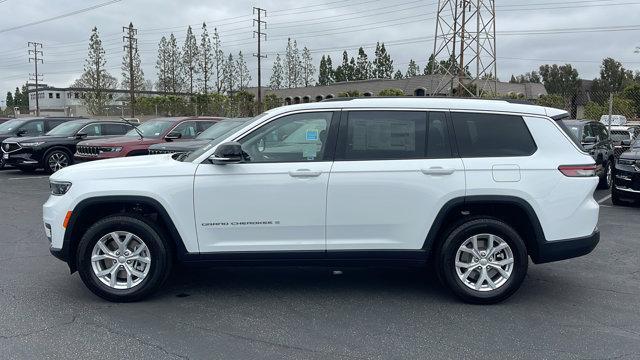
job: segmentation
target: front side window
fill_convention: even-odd
[[[504,157],[527,156],[531,155],[538,149],[522,116],[484,113],[462,113],[452,112],[451,115],[459,152],[461,157],[471,158],[476,157]]]
[[[196,137],[198,133],[197,126],[195,121],[188,121],[180,124],[174,128],[171,132],[172,133],[177,133],[181,134],[181,138],[184,139],[192,139]]]
[[[246,162],[302,162],[323,161],[326,149],[327,135],[333,117],[333,112],[311,112],[284,116],[259,128],[240,140],[244,151],[247,155]]]
[[[24,131],[24,135],[30,136],[43,134],[44,132],[44,122],[42,121],[31,121],[20,127],[20,131]]]
[[[102,135],[101,125],[99,124],[90,124],[81,129],[80,133],[84,133],[88,136],[98,136]]]
[[[102,134],[105,135],[122,135],[126,133],[127,131],[131,130],[131,126],[130,126],[126,124],[118,124],[109,123],[105,124],[102,124]]]
[[[148,138],[158,138],[162,136],[175,122],[168,120],[149,120],[137,126],[138,131],[142,133],[143,137]],[[139,134],[136,130],[132,129],[125,136],[139,137]]]

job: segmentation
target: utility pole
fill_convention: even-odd
[[[28,42],[28,47],[34,47],[28,50],[29,59],[29,63],[34,62],[35,68],[35,73],[30,74],[30,80],[35,80],[35,84],[36,92],[35,96],[36,100],[36,116],[40,116],[39,99],[39,91],[38,93],[39,85],[39,80],[43,75],[38,73],[38,62],[43,63],[43,59],[42,58],[43,54],[42,50],[38,50],[38,48],[42,49],[42,43],[34,42]]]
[[[262,31],[264,25],[264,29],[266,29],[266,21],[262,20],[262,15],[266,16],[266,10],[258,7],[253,7],[253,14],[257,15],[257,19],[253,19],[253,26],[257,25],[257,31],[254,29],[253,34],[254,38],[257,37],[257,54],[253,54],[254,57],[257,57],[258,61],[257,71],[258,83],[257,97],[258,103],[258,113],[262,113],[262,99],[261,76],[261,59],[267,57],[266,55],[262,55],[261,50],[261,43],[263,35],[265,42],[267,38],[267,34]]]
[[[137,29],[133,28],[132,22],[128,27],[123,27],[123,31],[127,35],[123,36],[123,43],[125,41],[124,50],[128,51],[129,59],[129,77],[130,99],[130,113],[132,118],[136,117],[135,116],[135,109],[134,111],[135,103],[135,78],[133,58],[134,50],[137,51],[137,40],[134,35],[137,35]]]

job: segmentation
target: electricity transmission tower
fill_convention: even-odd
[[[262,113],[262,99],[261,76],[261,59],[267,57],[266,55],[262,55],[261,50],[261,45],[262,37],[266,41],[268,35],[261,30],[266,29],[266,21],[262,20],[262,15],[266,16],[266,10],[258,7],[253,7],[253,11],[255,16],[257,13],[257,19],[253,19],[253,24],[257,26],[257,31],[253,30],[254,37],[257,37],[257,53],[253,54],[254,57],[257,57],[258,62],[257,69],[257,78],[258,86],[257,93],[258,109],[258,113]]]
[[[133,26],[131,22],[128,27],[123,27],[123,31],[126,35],[123,38],[123,42],[125,42],[124,51],[128,51],[129,69],[129,79],[130,101],[130,113],[132,118],[136,117],[134,108],[135,102],[135,85],[134,58],[134,54],[137,50],[137,40],[135,37],[137,34],[137,30]]]
[[[495,22],[495,0],[439,0],[438,6],[433,55],[435,59],[433,72],[443,75],[434,94],[440,94],[444,92],[458,96],[480,96],[482,92],[497,93],[497,76]]]
[[[35,68],[35,72],[31,74],[29,79],[35,81],[35,87],[36,91],[35,95],[36,103],[36,116],[40,116],[39,99],[39,81],[43,75],[38,73],[38,63],[44,63],[42,58],[43,54],[42,50],[38,50],[38,48],[42,49],[42,43],[34,42],[28,42],[28,47],[34,47],[28,50],[29,59],[29,63],[34,62]]]

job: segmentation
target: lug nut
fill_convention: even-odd
[[[127,264],[131,264],[131,261],[129,260],[128,259]]]
[[[116,251],[115,255],[116,253],[116,255],[120,255],[119,251]]]

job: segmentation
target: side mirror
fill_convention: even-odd
[[[622,140],[621,143],[622,146],[630,146],[631,144],[631,140],[629,139],[624,139],[626,140]]]
[[[86,133],[77,133],[75,136],[75,137],[77,140],[81,140],[87,137],[89,135]]]
[[[213,164],[221,165],[233,163],[239,163],[244,160],[243,151],[240,143],[236,142],[226,142],[228,143],[223,143],[218,146],[213,154],[209,159]]]
[[[182,137],[182,134],[177,132],[171,132],[165,136],[165,140],[170,141],[174,140],[179,139]]]
[[[21,137],[27,133],[27,131],[23,129],[16,131],[16,136],[19,137]]]
[[[590,136],[588,136],[583,139],[583,144],[595,144],[597,141],[596,137]]]

